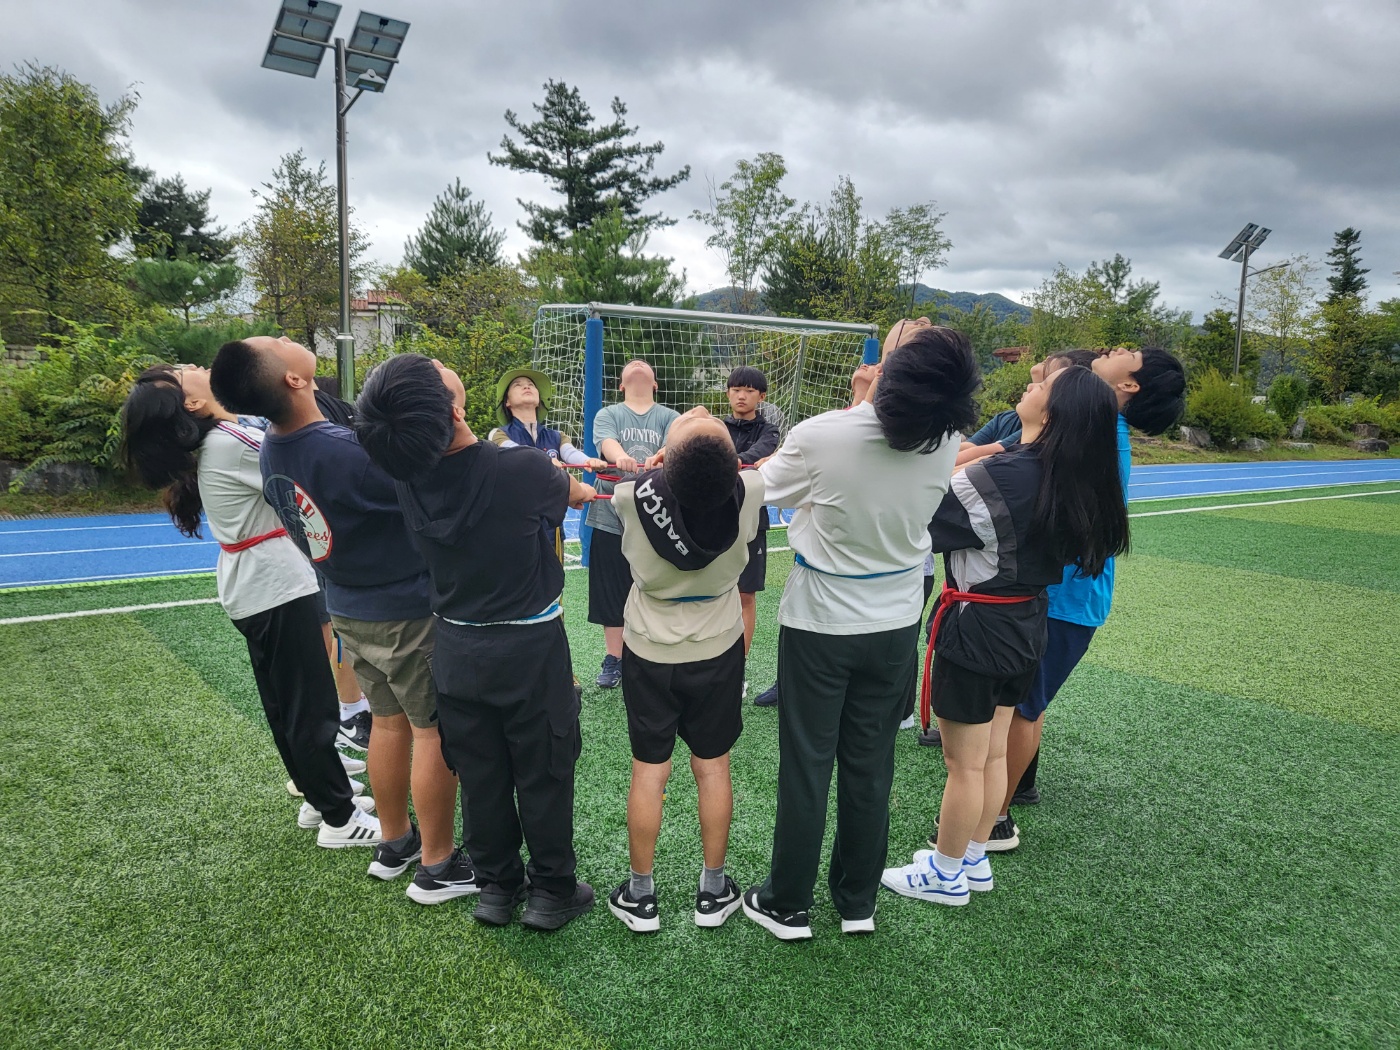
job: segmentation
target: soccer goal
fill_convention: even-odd
[[[762,411],[785,433],[792,425],[811,416],[849,405],[851,372],[860,364],[878,361],[879,347],[875,325],[594,303],[540,306],[533,330],[533,366],[554,381],[556,394],[548,416],[550,424],[577,438],[590,455],[597,455],[592,433],[592,419],[604,405],[619,400],[618,383],[623,365],[637,357],[652,365],[658,381],[657,402],[682,411],[701,403],[718,414],[727,414],[726,379],[733,368],[744,363],[762,369],[768,381],[768,395]]]

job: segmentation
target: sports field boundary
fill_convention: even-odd
[[[1361,498],[1372,496],[1400,495],[1400,487],[1390,489],[1223,504],[1214,504],[1129,513],[1128,518],[1133,519],[1300,503]],[[0,627],[104,615],[116,615],[215,604],[218,598],[204,598],[28,615],[0,619]],[[186,573],[128,579],[46,585],[0,590],[0,595],[8,593],[27,593],[76,587],[105,586],[113,584],[152,583],[189,579],[204,576],[213,577],[213,573],[190,574]],[[768,553],[790,552],[791,546],[768,547]],[[577,563],[564,566],[565,572],[583,569],[582,565]],[[773,525],[769,531],[787,530],[788,524]],[[1178,500],[1222,497],[1174,497]]]

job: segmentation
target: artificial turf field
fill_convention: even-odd
[[[216,604],[0,626],[0,1045],[7,1047],[771,1047],[1400,1046],[1400,494],[1322,500],[1357,488],[1133,505],[1134,514],[1255,501],[1252,507],[1135,518],[1132,555],[1120,563],[1114,614],[1051,710],[1041,768],[1042,805],[1018,810],[1023,846],[994,860],[998,889],[957,910],[882,894],[874,937],[842,938],[820,878],[812,942],[782,945],[738,914],[721,930],[698,930],[689,920],[700,857],[693,788],[682,761],[673,777],[656,869],[664,927],[650,938],[630,934],[603,907],[555,935],[477,927],[467,899],[425,909],[364,873],[369,851],[320,851],[301,829],[261,712],[241,640]],[[627,871],[624,805],[629,766],[621,695],[587,687],[576,821],[580,872],[603,896]],[[728,867],[744,885],[765,872],[774,812],[776,712],[751,708],[733,759],[737,806]],[[214,594],[210,578],[0,593],[0,618],[203,598]],[[891,863],[922,845],[940,801],[942,758],[905,731],[899,742],[891,830]],[[776,607],[789,556],[773,554],[749,675],[758,689],[775,673]],[[577,670],[588,684],[601,656],[601,632],[585,623],[586,580],[570,572],[565,603]]]

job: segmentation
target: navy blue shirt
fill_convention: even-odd
[[[1022,425],[1020,418],[1013,408],[996,414],[979,430],[967,439],[971,444],[980,446],[999,443],[1008,448],[1019,441]]]
[[[408,533],[393,480],[373,464],[350,430],[323,420],[284,435],[266,435],[260,457],[265,499],[278,513],[291,537],[311,560],[325,582],[327,609],[336,616],[376,622],[425,618],[430,614],[427,566]]]

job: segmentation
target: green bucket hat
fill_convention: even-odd
[[[536,387],[540,395],[539,415],[543,417],[547,412],[549,403],[553,400],[555,390],[552,381],[542,373],[528,368],[518,368],[509,371],[502,375],[496,384],[496,416],[501,426],[505,427],[510,420],[505,408],[505,397],[511,383],[517,378],[524,377],[529,378]]]

